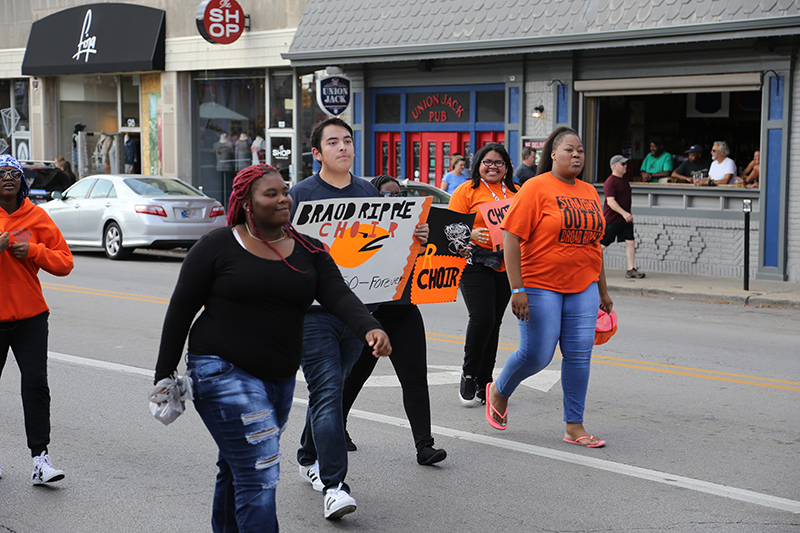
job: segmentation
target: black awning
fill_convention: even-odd
[[[22,74],[34,76],[144,71],[163,71],[165,63],[165,11],[157,9],[129,4],[108,3],[86,5],[64,10],[34,22],[32,26],[22,66]]]

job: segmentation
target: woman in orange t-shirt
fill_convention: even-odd
[[[500,326],[511,295],[501,251],[492,251],[492,243],[487,225],[479,211],[480,205],[514,197],[518,189],[513,180],[513,167],[509,156],[503,144],[491,143],[484,146],[474,157],[471,172],[471,179],[457,187],[451,197],[448,209],[462,213],[476,213],[471,236],[471,258],[462,275],[460,286],[469,314],[469,320],[466,333],[464,360],[459,395],[461,403],[466,406],[475,406],[485,403],[485,388],[493,379],[492,373],[496,359]]]
[[[486,416],[490,425],[498,429],[506,429],[508,399],[521,381],[545,368],[552,360],[556,345],[560,345],[563,358],[561,365],[565,429],[564,441],[586,447],[602,447],[606,442],[587,433],[582,424],[598,307],[610,312],[613,303],[607,292],[600,245],[605,224],[599,197],[594,187],[581,179],[584,161],[583,144],[572,128],[560,127],[551,134],[542,151],[541,174],[527,181],[515,199],[503,222],[505,256],[512,296],[512,310],[520,324],[520,348],[511,354],[494,386],[488,385]]]

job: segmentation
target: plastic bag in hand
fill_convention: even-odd
[[[193,399],[192,381],[188,372],[183,376],[174,375],[158,381],[149,394],[149,398],[150,402],[149,407],[151,413],[154,417],[165,425],[168,425],[184,412],[185,408],[185,401]]]

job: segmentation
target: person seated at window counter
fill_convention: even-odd
[[[694,144],[686,152],[688,159],[684,161],[672,172],[671,177],[675,183],[693,183],[693,173],[700,172],[707,176],[710,165],[710,161],[702,156],[703,150],[701,146]]]
[[[711,151],[713,160],[709,169],[709,174],[708,178],[697,183],[699,185],[724,185],[732,182],[736,174],[736,166],[733,160],[728,157],[729,151],[728,144],[724,141],[718,141],[714,143]]]
[[[674,166],[672,155],[664,150],[664,141],[659,137],[655,137],[651,139],[650,148],[650,152],[643,161],[640,167],[640,176],[642,181],[647,182],[656,182],[661,178],[670,177]]]
[[[743,171],[741,176],[747,188],[758,188],[760,175],[760,151],[756,150],[753,155],[753,159]]]

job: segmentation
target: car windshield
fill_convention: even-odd
[[[136,193],[145,196],[168,195],[203,196],[201,192],[179,180],[173,180],[153,177],[155,178],[128,178],[124,180],[125,184]]]
[[[406,195],[409,196],[433,196],[433,203],[440,204],[447,204],[449,201],[449,197],[446,193],[431,186],[425,186],[408,182],[405,186],[408,191]]]

